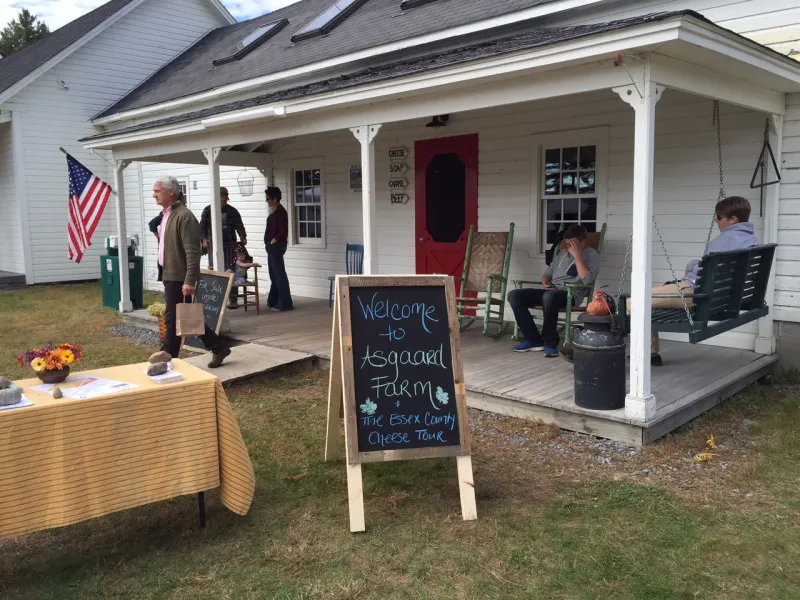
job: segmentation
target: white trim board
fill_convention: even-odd
[[[24,112],[15,110],[11,121],[12,133],[12,147],[16,195],[19,207],[20,226],[22,230],[22,237],[24,264],[26,280],[26,284],[31,285],[35,283],[32,255],[32,247],[29,218],[27,189],[23,132]]]

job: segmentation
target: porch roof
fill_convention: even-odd
[[[455,74],[446,84],[475,82],[476,78],[460,77],[461,71],[471,65],[481,65],[493,59],[528,57],[547,51],[548,61],[535,64],[538,71],[589,63],[615,56],[613,52],[654,51],[670,59],[674,72],[675,60],[682,61],[678,68],[695,64],[732,77],[736,74],[742,83],[763,87],[764,91],[791,92],[800,90],[800,63],[717,25],[692,10],[658,13],[597,24],[533,29],[522,33],[420,57],[396,61],[305,85],[108,131],[79,140],[87,147],[104,148],[180,134],[201,132],[209,128],[257,119],[281,118],[298,112],[293,103],[305,102],[303,110],[334,106],[325,104],[338,93],[353,93],[383,85],[402,82],[430,74]],[[391,92],[378,92],[367,98],[350,99],[352,103],[386,98]],[[579,53],[572,52],[576,43],[585,43],[588,47]],[[625,33],[625,37],[610,39],[605,45],[606,36]],[[609,87],[623,83],[609,78]],[[419,88],[429,90],[433,87],[429,82]],[[703,75],[692,73],[698,84]],[[655,33],[649,28],[665,25]],[[624,83],[631,83],[629,74]]]

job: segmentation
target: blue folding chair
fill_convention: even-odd
[[[346,246],[346,256],[345,260],[346,266],[346,275],[359,275],[363,273],[363,262],[364,246],[360,244],[348,244]],[[329,307],[333,306],[333,296],[335,276],[328,277],[330,283],[329,300]]]

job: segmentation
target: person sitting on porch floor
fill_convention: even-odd
[[[566,307],[567,299],[566,284],[582,283],[586,285],[592,285],[598,275],[600,263],[600,255],[595,249],[586,246],[587,234],[586,227],[579,225],[570,225],[563,234],[563,247],[567,250],[558,255],[554,265],[546,267],[541,279],[543,288],[529,288],[513,290],[508,294],[508,300],[514,314],[516,322],[524,336],[524,340],[512,348],[515,352],[544,351],[544,356],[550,358],[558,355],[559,338],[557,328],[559,311]],[[543,311],[543,325],[541,335],[537,328],[529,309],[540,305]],[[589,290],[574,289],[573,305],[580,305]]]
[[[744,197],[731,196],[717,202],[715,209],[715,220],[720,231],[720,235],[706,245],[702,256],[712,253],[751,248],[760,244],[754,232],[754,225],[749,222],[751,207],[748,201]],[[681,293],[686,295],[686,305],[691,306],[693,302],[690,296],[698,276],[699,259],[693,259],[687,264],[684,278],[679,281],[673,281],[652,289],[652,294],[674,294]],[[652,298],[651,303],[652,309],[684,309],[684,301],[680,298]],[[663,362],[660,353],[659,335],[654,331],[651,335],[651,366],[661,366]],[[630,315],[631,301],[629,297],[627,301],[627,311]]]

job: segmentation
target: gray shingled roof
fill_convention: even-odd
[[[564,27],[539,28],[485,42],[470,45],[421,57],[403,60],[368,68],[294,88],[277,91],[248,99],[229,103],[206,109],[118,129],[86,138],[80,141],[97,140],[125,133],[139,131],[166,125],[198,120],[225,113],[280,102],[299,97],[306,97],[384,80],[394,79],[444,67],[527,49],[538,48],[601,33],[664,20],[670,18],[688,16],[711,23],[701,15],[692,11],[658,13],[602,23]]]
[[[270,74],[314,63],[334,57],[471,23],[551,2],[556,0],[440,0],[400,13],[400,0],[369,0],[326,36],[312,38],[293,44],[290,38],[332,4],[333,0],[302,0],[294,4],[252,20],[216,29],[136,89],[99,114],[95,118],[156,104]],[[227,55],[238,42],[261,25],[286,17],[290,24],[268,41],[241,60],[215,67],[212,61]]]
[[[134,0],[112,0],[107,3],[50,33],[41,39],[11,54],[0,59],[0,94],[8,89],[85,35]]]

